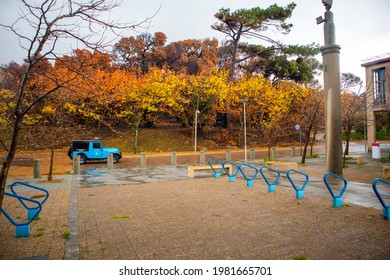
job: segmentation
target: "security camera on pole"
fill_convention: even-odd
[[[324,39],[325,45],[321,48],[323,59],[324,93],[325,91],[325,127],[326,149],[326,171],[331,172],[337,175],[341,176],[343,171],[342,160],[342,128],[341,105],[340,80],[340,65],[339,56],[341,47],[335,44],[335,27],[333,14],[330,10],[333,2],[332,0],[322,0],[326,10],[324,16],[324,18],[321,16],[317,18],[317,24],[324,23]]]

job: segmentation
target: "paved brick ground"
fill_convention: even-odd
[[[321,197],[309,196],[302,200],[295,199],[295,193],[291,190],[278,189],[276,193],[269,193],[264,185],[251,188],[244,187],[246,182],[228,183],[224,180],[206,178],[172,182],[163,184],[159,183],[118,187],[86,188],[79,190],[79,199],[80,259],[291,259],[296,256],[305,256],[311,259],[390,259],[390,223],[382,218],[380,210],[350,205],[336,209],[331,207],[330,200]]]
[[[39,220],[33,221],[30,225],[30,237],[26,238],[15,238],[15,228],[2,214],[0,217],[0,259],[28,259],[32,258],[45,259],[63,259],[65,247],[65,240],[62,235],[67,230],[68,224],[68,209],[70,193],[68,189],[63,189],[59,190],[50,190],[50,197],[45,203],[39,216]],[[15,220],[22,221],[26,220],[27,212],[20,205],[17,201],[7,199],[4,206],[10,214],[11,212]],[[35,195],[32,193],[24,193],[27,197]]]
[[[303,200],[297,200],[293,189],[277,188],[277,193],[269,193],[265,184],[256,182],[253,188],[245,187],[245,182],[239,179],[234,183],[228,183],[227,178],[215,179],[211,177],[130,185],[78,188],[78,177],[70,175],[59,176],[57,183],[29,180],[49,189],[50,197],[44,206],[39,220],[31,223],[31,236],[27,238],[15,238],[15,229],[4,217],[0,215],[0,259],[21,259],[25,258],[52,259],[221,259],[290,259],[296,256],[304,256],[310,259],[390,259],[390,223],[382,218],[381,208],[367,208],[348,203],[339,208],[331,208],[331,199],[307,194]],[[368,183],[375,177],[380,177],[382,162],[369,160],[362,167],[352,164],[345,171],[345,177],[349,180]],[[323,163],[318,162],[299,167],[310,175],[320,177],[323,173]],[[19,219],[23,219],[24,212],[13,202],[4,203]],[[190,155],[181,159],[180,164],[198,160]],[[156,165],[163,159],[154,157],[147,162]],[[66,240],[63,235],[69,228],[73,234]],[[169,156],[165,156],[163,164],[169,164]]]

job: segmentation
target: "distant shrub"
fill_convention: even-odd
[[[309,159],[313,158],[317,158],[321,157],[317,154],[312,154],[314,155],[309,155],[305,157]]]
[[[389,162],[389,158],[385,157],[381,157],[380,160],[380,162],[383,162],[381,163],[385,162]]]
[[[350,136],[350,140],[364,140],[364,134],[360,132],[351,132]],[[346,140],[345,132],[344,131],[342,135],[344,141],[345,140]]]
[[[384,140],[388,139],[388,135],[389,136],[387,132],[385,131],[377,131],[376,134],[376,139],[379,140]]]

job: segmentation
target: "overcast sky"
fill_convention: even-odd
[[[113,12],[113,16],[123,19],[122,21],[135,23],[141,21],[159,11],[152,20],[149,33],[160,31],[166,34],[169,42],[189,39],[216,38],[220,41],[224,39],[223,34],[217,32],[209,27],[216,22],[214,15],[222,7],[229,8],[233,11],[242,8],[250,8],[258,6],[265,8],[275,3],[284,6],[291,2],[295,2],[297,6],[288,22],[294,25],[291,32],[287,35],[281,35],[275,34],[275,38],[289,44],[309,44],[313,42],[323,45],[323,25],[316,25],[316,18],[323,15],[325,10],[321,0],[297,0],[293,1],[283,0],[189,0],[123,0],[121,8]],[[341,46],[340,62],[341,66],[341,72],[350,72],[364,79],[364,69],[360,66],[362,59],[390,52],[390,0],[333,0],[333,10],[336,27],[336,43]],[[0,64],[8,63],[13,60],[20,63],[25,55],[13,34],[1,29],[0,34],[1,38],[0,51]],[[0,23],[5,24],[11,24],[17,17],[17,8],[21,2],[17,0],[0,0]],[[262,44],[262,41],[252,41],[252,43]],[[130,33],[125,36],[137,35],[135,33]],[[40,0],[32,0],[36,3]]]

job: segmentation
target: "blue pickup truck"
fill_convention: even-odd
[[[101,140],[96,139],[94,140],[74,140],[72,144],[68,149],[68,155],[72,160],[74,156],[80,155],[80,164],[84,164],[88,161],[92,161],[105,160],[107,159],[109,154],[113,154],[113,162],[116,163],[122,158],[122,154],[118,148],[110,148],[104,147]]]

